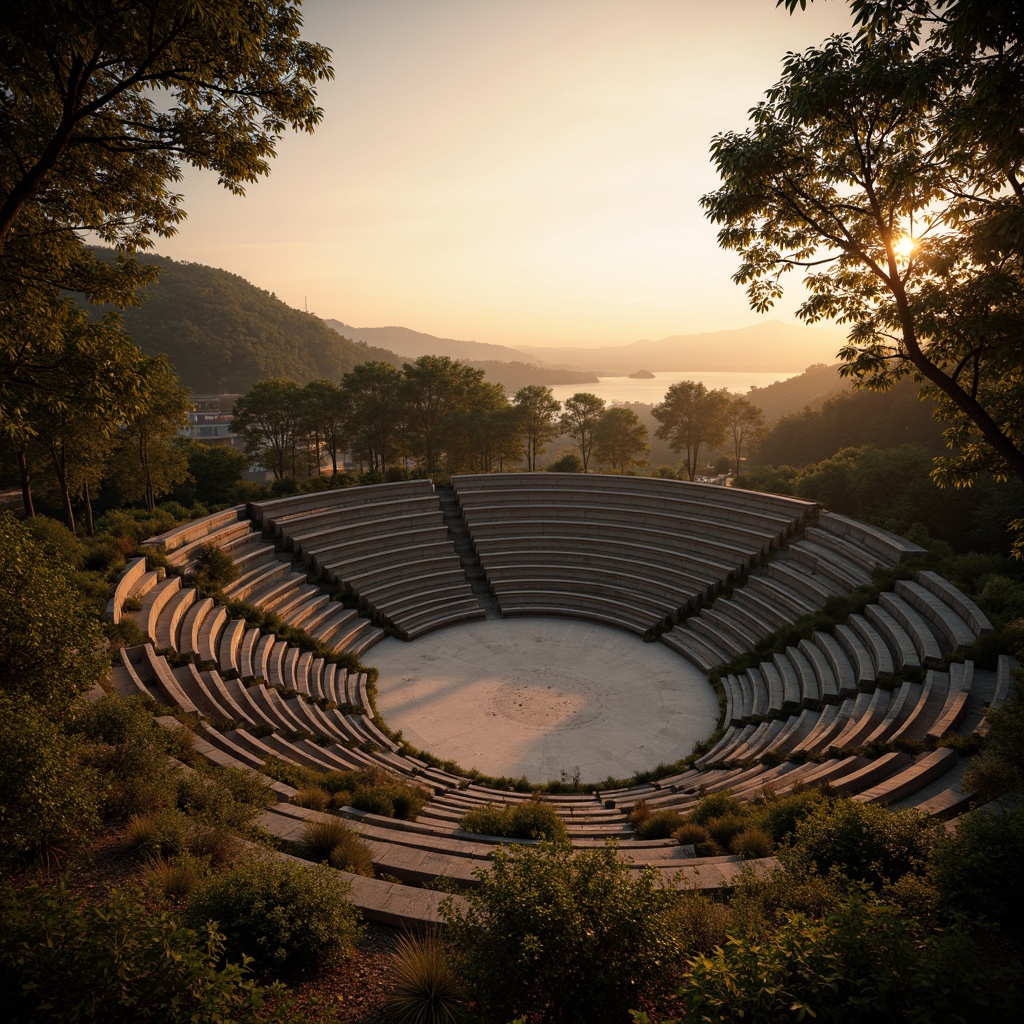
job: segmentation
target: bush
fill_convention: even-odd
[[[710,836],[706,828],[695,823],[690,822],[679,825],[672,833],[672,838],[680,845],[692,845],[696,848],[711,841]]]
[[[444,944],[436,934],[422,936],[404,935],[400,937],[392,959],[392,978],[393,990],[388,1002],[391,1019],[400,1024],[453,1024],[461,1018],[465,1000],[463,985],[450,961]]]
[[[827,794],[826,789],[821,786],[794,791],[782,797],[770,794],[755,801],[749,809],[755,818],[758,826],[768,833],[776,844],[781,842],[793,833],[798,822],[808,815]]]
[[[305,808],[322,812],[327,810],[330,800],[328,793],[319,787],[313,786],[307,786],[298,789],[292,798],[292,803]]]
[[[66,855],[81,838],[99,826],[99,806],[102,793],[101,780],[95,772],[82,764],[83,749],[80,740],[68,736],[46,718],[26,695],[0,691],[0,849],[0,864],[12,865],[25,856],[59,859]]]
[[[724,850],[729,849],[735,836],[736,836],[747,828],[747,820],[745,816],[731,813],[709,819],[705,822],[705,826],[715,843]]]
[[[218,597],[225,586],[237,578],[239,571],[232,557],[215,544],[208,543],[201,546],[194,560],[191,576],[191,582],[201,596]]]
[[[47,556],[45,548],[33,539],[28,528],[18,523],[11,514],[0,512],[0,622],[0,690],[24,693],[53,719],[70,713],[73,699],[107,676],[110,664],[100,619],[76,588],[72,569]]]
[[[689,820],[699,825],[706,825],[711,819],[721,817],[728,814],[735,815],[742,815],[744,811],[743,805],[728,791],[724,791],[700,797],[696,806],[689,816]]]
[[[922,870],[937,833],[936,825],[914,810],[891,811],[877,805],[859,803],[843,798],[820,803],[810,814],[798,823],[787,856],[792,856],[801,869],[826,874],[834,869],[850,880],[865,882],[877,888],[896,881],[909,872]]]
[[[225,938],[224,954],[229,958],[251,956],[254,969],[265,975],[291,975],[302,969],[332,966],[350,956],[361,932],[357,910],[349,903],[350,885],[336,872],[321,866],[304,866],[273,860],[254,860],[239,865],[205,883],[190,903],[188,919],[194,928],[214,920]]]
[[[128,821],[119,839],[117,849],[123,856],[132,856],[144,859],[173,857],[187,849],[190,829],[187,819],[175,809],[167,809],[159,812],[133,815]]]
[[[747,859],[756,859],[768,857],[772,852],[774,844],[770,835],[756,825],[745,829],[733,837],[730,846],[733,853]]]
[[[472,810],[460,820],[460,827],[468,832],[506,838],[558,841],[567,837],[565,826],[552,805],[539,799],[532,799],[521,803],[501,805],[487,805]]]
[[[640,798],[635,804],[627,817],[629,824],[636,830],[643,826],[650,817],[651,812],[647,803],[646,799]]]
[[[265,779],[256,773],[230,766],[208,768],[180,778],[177,801],[179,808],[197,821],[211,828],[231,830],[247,838],[256,838],[260,835],[256,822],[263,810],[276,802],[275,794]]]
[[[105,902],[80,907],[61,886],[17,895],[6,882],[0,886],[0,989],[4,994],[3,1016],[14,1024],[45,1020],[54,1024],[218,1024],[286,1023],[288,1013],[278,990],[265,990],[254,983],[243,964],[223,961],[223,940],[215,930],[183,928],[177,916],[152,909],[133,891],[117,891]],[[268,1005],[267,994],[276,997]]]
[[[317,862],[327,862],[334,868],[369,877],[373,877],[373,856],[369,845],[349,826],[338,818],[327,816],[306,822],[300,846],[304,856]]]
[[[183,852],[170,858],[159,857],[149,862],[144,869],[144,877],[148,886],[160,893],[163,897],[174,900],[186,899],[194,892],[200,883],[210,873],[210,862],[204,858],[197,857],[187,852]]]
[[[1007,971],[992,972],[977,956],[966,933],[958,926],[936,934],[925,934],[895,906],[853,895],[821,921],[791,911],[779,927],[756,937],[734,934],[714,953],[694,958],[679,994],[687,1007],[686,1021],[739,1020],[755,1022],[818,1019],[840,1024],[861,1024],[864,1020],[935,1022],[954,1020],[978,1022],[1013,1019],[1020,1013],[1020,996]]]
[[[1024,886],[1021,878],[1020,865],[1024,856],[1024,808],[1018,807],[994,813],[976,812],[961,817],[955,832],[937,845],[932,862],[936,883],[947,904],[987,918],[1015,931],[1024,930],[1019,909],[1024,903]]]
[[[641,997],[653,1001],[670,992],[680,978],[685,942],[678,930],[676,912],[682,893],[664,885],[653,869],[632,876],[628,862],[621,861],[614,843],[598,849],[574,851],[567,845],[543,844],[536,847],[514,845],[497,848],[490,870],[479,872],[480,885],[466,894],[466,907],[447,899],[440,909],[448,925],[447,933],[481,1020],[507,1022],[520,1015],[536,1020],[599,1023],[626,1020],[628,1009],[638,1005]]]
[[[682,825],[683,819],[679,812],[674,810],[662,810],[650,815],[636,831],[637,839],[644,840],[669,839],[677,829]]]

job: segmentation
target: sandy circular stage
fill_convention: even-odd
[[[419,748],[493,776],[526,776],[535,783],[578,774],[584,783],[622,776],[681,758],[716,728],[718,700],[704,673],[661,644],[648,644],[629,633],[588,623],[556,618],[518,618],[477,621],[435,632],[409,643],[390,638],[376,645],[365,659],[379,669],[377,707],[389,726]]]

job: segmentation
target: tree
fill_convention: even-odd
[[[626,468],[645,463],[648,452],[648,431],[633,409],[617,406],[608,409],[603,413],[595,429],[594,440],[594,454],[599,463],[619,468],[620,472],[625,472]]]
[[[300,402],[302,391],[297,382],[278,378],[270,378],[254,385],[236,404],[233,415],[232,430],[245,440],[247,454],[273,473],[276,480],[295,475],[295,459],[300,430]]]
[[[743,446],[746,441],[756,441],[764,431],[764,412],[748,399],[742,396],[736,396],[730,400],[727,414],[728,426],[733,442],[735,477],[740,476]]]
[[[722,133],[712,141],[712,156],[724,184],[701,200],[708,217],[720,224],[719,243],[740,253],[743,261],[734,279],[747,285],[752,307],[765,311],[782,292],[781,276],[800,269],[810,292],[797,314],[808,323],[831,317],[850,325],[848,344],[840,351],[844,372],[871,388],[884,390],[911,375],[949,424],[945,435],[952,454],[938,460],[933,474],[939,483],[967,486],[981,473],[1024,478],[1024,379],[1021,375],[1024,284],[1024,131],[1024,55],[1018,6],[1008,0],[852,0],[859,35],[834,36],[820,46],[786,56],[782,78],[752,111],[752,126],[745,133]],[[806,0],[783,0],[791,10]]]
[[[527,470],[536,471],[537,456],[545,452],[544,443],[557,437],[559,429],[557,418],[561,405],[553,396],[551,389],[540,385],[528,385],[518,390],[514,396],[513,403],[519,417],[520,427],[526,442]]]
[[[331,456],[333,476],[338,476],[338,454],[344,450],[345,442],[344,420],[346,411],[346,405],[340,386],[327,379],[319,379],[308,382],[302,390],[301,401],[305,427],[313,441],[318,475],[320,474],[321,454],[325,449]]]
[[[661,424],[655,436],[667,441],[675,452],[679,453],[685,450],[687,475],[690,482],[696,478],[701,448],[721,445],[726,439],[727,419],[730,396],[727,390],[721,389],[709,391],[703,383],[694,381],[680,381],[671,385],[664,400],[651,411]]]
[[[187,424],[187,413],[192,407],[188,390],[180,386],[176,372],[164,356],[143,361],[139,374],[143,393],[138,409],[122,426],[118,434],[113,461],[121,496],[130,501],[142,500],[150,512],[155,510],[157,498],[169,492],[189,477],[187,449],[179,442],[178,431]]]
[[[302,41],[298,0],[81,0],[12,0],[4,5],[0,49],[0,423],[19,425],[26,403],[60,391],[69,320],[85,314],[63,292],[78,292],[91,302],[132,303],[137,288],[154,279],[156,272],[128,255],[151,245],[151,237],[172,235],[184,215],[174,186],[184,163],[215,171],[221,184],[236,194],[268,171],[277,141],[287,126],[312,132],[322,116],[315,103],[315,83],[332,75],[327,49]],[[97,334],[78,330],[78,355],[109,363],[109,355]],[[82,240],[88,233],[119,249],[117,259],[100,261]]]
[[[592,393],[576,393],[566,400],[559,421],[560,429],[576,441],[580,451],[583,471],[587,472],[594,441],[595,431],[604,411],[605,405],[604,401]]]
[[[179,179],[181,162],[216,172],[220,184],[237,195],[266,172],[285,126],[312,132],[323,114],[315,104],[315,82],[333,77],[328,49],[300,39],[301,19],[298,0],[144,0],[143,4],[106,0],[13,0],[5,5],[0,58],[0,138],[0,258],[23,217],[37,210],[51,234],[69,234],[89,228],[106,241],[130,249],[147,246],[150,234],[169,235],[184,216],[179,198],[167,185]]]
[[[497,847],[490,870],[478,872],[480,884],[467,892],[465,908],[450,899],[441,905],[447,932],[483,1021],[505,1022],[517,1017],[556,1022],[616,1022],[628,1019],[628,1009],[671,991],[681,971],[684,948],[678,917],[673,914],[684,894],[659,882],[656,871],[649,868],[633,876],[628,860],[621,860],[614,845],[584,851],[543,843],[535,847],[517,845]]]
[[[343,402],[347,411],[344,426],[352,445],[353,453],[361,460],[365,459],[373,471],[384,473],[390,463],[403,417],[401,401],[402,373],[397,367],[385,362],[373,360],[357,365],[342,378],[341,389]]]
[[[446,356],[424,355],[414,361],[403,365],[404,381],[402,392],[409,423],[414,431],[413,437],[424,470],[430,475],[438,468],[447,443],[446,427],[451,417],[472,408],[473,401],[484,382],[484,372]]]

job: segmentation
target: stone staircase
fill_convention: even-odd
[[[437,484],[436,489],[448,535],[454,546],[467,580],[476,599],[485,612],[487,619],[501,618],[501,609],[493,593],[475,550],[456,495],[452,486]]]

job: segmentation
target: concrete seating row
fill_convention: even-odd
[[[803,502],[655,479],[573,474],[523,473],[457,476],[452,483],[475,550],[504,615],[556,614],[591,619],[641,634],[722,585],[772,550],[801,523],[811,506]]]
[[[409,639],[442,626],[484,617],[485,611],[474,596],[446,526],[438,497],[430,481],[419,480],[321,493],[317,504],[303,500],[295,512],[293,506],[262,510],[262,523],[276,533],[306,564],[383,623],[392,626]]]

